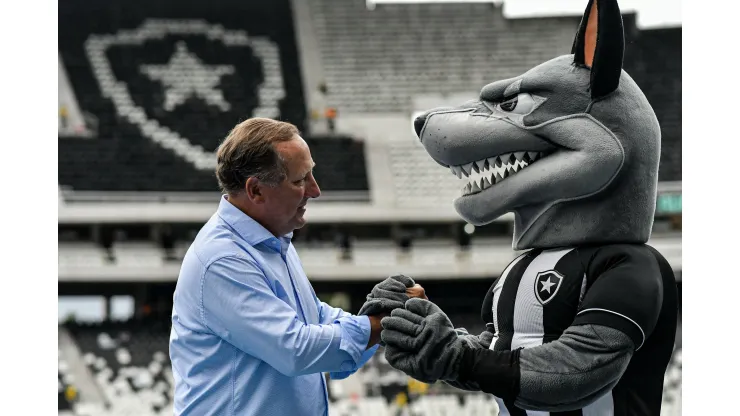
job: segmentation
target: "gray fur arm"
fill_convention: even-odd
[[[635,346],[629,336],[615,329],[597,325],[582,325],[568,328],[558,340],[539,346],[521,350],[519,356],[520,378],[520,390],[515,402],[516,407],[528,410],[557,411],[565,411],[579,409],[591,403],[614,387],[626,369],[634,351]]]

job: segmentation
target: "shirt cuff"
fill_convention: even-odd
[[[341,339],[339,349],[349,354],[355,364],[355,368],[361,363],[362,356],[365,351],[371,335],[371,327],[369,317],[365,316],[347,316],[335,320],[334,324],[339,326],[341,335]]]
[[[330,373],[330,377],[334,380],[339,380],[344,379],[355,373],[358,369],[365,365],[372,357],[375,354],[379,347],[379,345],[375,345],[363,353],[360,362],[352,370],[346,371],[334,372]]]

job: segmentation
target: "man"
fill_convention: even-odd
[[[326,415],[328,411],[327,390],[322,372],[330,372],[333,378],[346,378],[369,360],[376,350],[380,332],[380,319],[409,299],[406,290],[415,284],[403,275],[389,278],[375,287],[361,311],[365,316],[354,316],[318,300],[304,272],[291,240],[292,231],[304,225],[307,201],[320,195],[320,189],[312,173],[314,165],[309,148],[292,124],[256,117],[241,123],[234,128],[218,149],[217,179],[224,192],[217,211],[200,231],[184,258],[174,296],[170,350],[175,386],[174,408],[177,415]]]

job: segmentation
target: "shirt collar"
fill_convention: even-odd
[[[222,195],[217,212],[220,218],[228,224],[249,244],[253,246],[264,242],[268,240],[272,240],[272,244],[268,243],[268,246],[284,254],[291,241],[294,232],[291,232],[278,238],[256,221],[229,202],[226,195]]]

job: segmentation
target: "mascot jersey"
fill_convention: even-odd
[[[432,109],[414,120],[414,127],[428,155],[467,183],[454,203],[457,211],[470,224],[485,225],[507,212],[515,213],[513,249],[528,251],[513,261],[492,285],[481,308],[488,330],[478,336],[467,335],[464,347],[450,346],[455,376],[443,381],[458,388],[488,392],[497,397],[502,415],[659,415],[664,375],[674,344],[678,310],[674,276],[664,257],[648,245],[655,212],[661,133],[656,116],[641,89],[622,68],[625,43],[622,17],[616,0],[589,0],[569,55],[554,58],[516,77],[493,82],[482,89],[479,100],[467,102],[458,107]],[[422,366],[398,359],[390,363],[412,375],[422,371]],[[443,362],[445,349],[430,338],[423,343]],[[411,358],[422,361],[422,352],[386,350],[386,354],[417,354]]]
[[[579,381],[567,382],[568,377],[581,378],[580,383],[604,383],[597,393],[598,399],[579,410],[550,413],[554,415],[659,415],[662,397],[663,375],[668,364],[674,343],[677,301],[675,291],[663,290],[675,286],[675,278],[669,263],[656,251],[647,245],[609,245],[545,250],[534,249],[516,258],[492,285],[483,303],[482,316],[491,335],[490,350],[501,351],[535,347],[556,340],[572,325],[600,325],[618,330],[628,335],[636,349],[624,372],[615,384],[609,373],[614,372],[609,361],[599,362],[598,354],[590,354],[590,348],[575,351],[582,353],[572,358],[583,372],[576,374],[564,374],[557,364],[557,357],[547,357],[552,353],[543,351],[539,357],[542,362],[530,371],[537,375],[543,388],[551,390],[557,399],[557,384],[579,385]],[[516,407],[513,402],[497,399],[502,415],[548,414],[544,412],[527,412]]]

